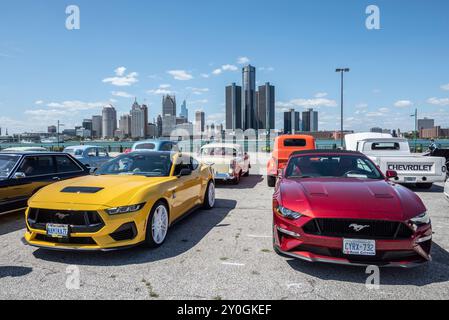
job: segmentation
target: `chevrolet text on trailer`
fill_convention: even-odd
[[[434,183],[441,182],[445,182],[447,169],[445,165],[447,159],[440,157],[434,157],[424,156],[420,154],[412,154],[409,145],[408,140],[400,138],[395,138],[388,134],[368,133],[358,133],[345,136],[346,149],[352,151],[359,151],[366,155],[377,164],[384,174],[389,170],[397,171],[398,175],[394,181],[401,184],[412,184],[422,188],[431,188]]]

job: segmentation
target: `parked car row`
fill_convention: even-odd
[[[238,184],[242,176],[248,176],[251,168],[250,156],[240,145],[212,143],[202,147],[197,157],[181,153],[176,143],[145,141],[135,145],[135,149],[110,160],[106,150],[93,146],[69,147],[62,153],[36,152],[0,152],[0,214],[26,208],[26,227],[25,240],[30,245],[47,249],[70,250],[111,250],[143,244],[149,247],[157,247],[163,244],[172,225],[183,217],[199,208],[212,209],[215,204],[215,181],[222,180]],[[396,182],[409,182],[398,172],[399,164],[394,168],[377,161],[370,152],[393,146],[395,151],[401,150],[403,141],[385,137],[375,139],[364,136],[357,141],[355,150],[316,150],[314,138],[302,135],[287,135],[276,138],[273,154],[267,166],[268,184],[273,187],[273,241],[275,250],[280,254],[313,262],[324,262],[342,264],[411,267],[431,260],[432,228],[430,218],[424,205],[416,193]],[[426,158],[432,169],[425,177],[438,176],[439,160]],[[449,186],[446,182],[445,195],[449,200]],[[441,172],[446,172],[443,164]]]

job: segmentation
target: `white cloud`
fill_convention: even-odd
[[[170,91],[171,85],[167,84],[161,84],[158,88],[149,90],[148,89],[147,93],[153,95],[167,95],[173,93],[173,92],[171,89]]]
[[[441,86],[441,89],[445,91],[449,91],[449,83],[447,84],[445,84]]]
[[[118,87],[126,86],[130,86],[138,82],[138,73],[136,72],[132,72],[128,74],[125,74],[127,68],[123,67],[120,67],[114,70],[115,74],[115,76],[113,77],[109,77],[102,80],[103,83],[109,83],[115,86],[120,86]]]
[[[364,103],[360,103],[356,105],[356,109],[364,109],[368,108],[368,104]]]
[[[222,73],[222,69],[220,68],[221,69],[216,69],[211,73],[215,75],[220,75]]]
[[[400,100],[396,102],[395,101],[394,106],[400,108],[404,108],[413,106],[413,102],[412,102],[408,100]]]
[[[201,95],[210,91],[209,88],[199,88],[187,87],[186,89],[191,91],[193,94],[197,95]]]
[[[56,102],[52,102],[48,104],[47,103],[47,107],[54,109],[52,110],[57,110],[62,109],[66,111],[72,112],[90,110],[97,109],[102,107],[107,104],[109,103],[107,102],[85,102],[77,100],[68,100],[70,101]]]
[[[217,123],[219,124],[224,122],[225,120],[225,113],[214,113],[216,114],[211,114],[207,116],[207,120],[205,120],[209,123]]]
[[[122,91],[112,91],[111,93],[113,96],[125,98],[131,98],[134,96],[126,92]]]
[[[336,101],[334,100],[329,99],[325,98],[315,98],[311,99],[295,99],[291,100],[288,102],[279,102],[277,103],[277,107],[284,108],[293,108],[297,107],[310,108],[318,107],[322,106],[327,107],[336,107],[337,105]]]
[[[314,97],[317,98],[323,98],[329,95],[327,94],[329,93],[323,92],[318,92],[320,93],[316,93]]]
[[[207,78],[206,79],[210,77],[210,75],[208,74],[202,73],[204,74],[199,75],[203,78]]]
[[[36,103],[34,104],[39,105],[41,105],[45,102],[42,100],[38,100],[34,102]]]
[[[203,99],[199,100],[191,101],[190,104],[195,105],[203,105],[208,103],[209,101],[206,99]]]
[[[237,71],[238,69],[239,68],[234,65],[226,64],[227,65],[223,65],[222,68],[223,71]]]
[[[238,64],[244,65],[250,63],[250,59],[248,57],[242,56],[243,57],[239,57],[237,61]]]
[[[440,98],[432,97],[427,100],[428,103],[433,105],[440,106],[449,106],[449,98]]]
[[[194,78],[191,74],[184,70],[171,70],[166,72],[171,75],[176,80],[185,81],[190,80]]]
[[[260,66],[259,71],[272,72],[275,70],[273,67],[261,67]]]

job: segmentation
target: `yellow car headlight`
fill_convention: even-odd
[[[140,204],[128,206],[118,207],[105,210],[109,215],[113,215],[131,213],[136,212],[141,210],[145,205],[145,203],[142,203]]]

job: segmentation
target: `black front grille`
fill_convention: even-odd
[[[49,236],[38,234],[35,238],[36,240],[41,241],[58,244],[64,244],[85,245],[97,245],[97,244],[92,238],[88,237],[82,237],[62,238],[54,238]]]
[[[375,220],[360,220],[338,219],[314,219],[303,227],[304,232],[308,234],[325,236],[329,237],[348,238],[379,239],[408,239],[412,237],[413,231],[406,225],[400,222],[396,222]]]
[[[69,225],[71,233],[93,233],[98,231],[105,225],[97,211],[75,211],[57,210],[39,209],[31,208],[28,217],[28,223],[32,229],[42,230],[46,230],[46,224],[58,224]]]

